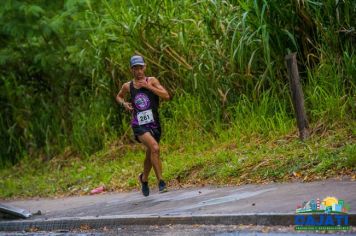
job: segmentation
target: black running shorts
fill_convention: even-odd
[[[157,142],[158,143],[160,142],[161,134],[161,127],[155,128],[148,127],[144,126],[132,126],[133,131],[134,133],[135,139],[139,142],[141,141],[138,138],[138,136],[142,135],[147,132],[151,133],[151,134]]]

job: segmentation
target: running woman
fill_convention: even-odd
[[[145,74],[146,65],[142,56],[138,55],[133,55],[130,60],[130,66],[134,79],[124,84],[116,97],[116,101],[124,107],[128,111],[132,113],[132,119],[131,124],[136,140],[142,143],[146,148],[146,156],[145,156],[143,173],[139,174],[139,180],[141,184],[141,188],[143,196],[149,196],[149,191],[148,178],[150,171],[153,167],[158,183],[159,192],[162,193],[167,191],[166,183],[164,181],[162,177],[162,164],[160,158],[159,142],[161,135],[161,129],[158,110],[159,104],[159,98],[166,100],[170,100],[170,96],[166,89],[162,86],[157,78],[153,77],[146,77]],[[125,102],[125,96],[130,93],[130,100]]]

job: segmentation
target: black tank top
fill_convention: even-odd
[[[131,124],[133,126],[140,126],[141,121],[141,126],[144,126],[152,128],[156,128],[160,127],[158,110],[159,104],[159,96],[155,94],[151,91],[145,88],[135,89],[132,80],[130,83],[130,89],[131,101],[133,109],[134,109]],[[154,122],[149,122],[152,119],[150,111],[152,112]],[[148,82],[148,77],[145,77],[146,81]],[[138,117],[138,113],[140,113],[139,115]],[[148,122],[150,123],[144,123]]]

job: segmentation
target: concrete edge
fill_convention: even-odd
[[[89,229],[112,228],[122,225],[158,225],[181,224],[186,224],[215,225],[219,224],[226,225],[260,225],[271,226],[275,225],[286,226],[294,225],[294,218],[295,214],[278,214],[261,213],[257,214],[240,214],[222,215],[216,214],[194,215],[179,215],[175,216],[169,215],[165,215],[161,216],[157,215],[120,215],[93,217],[70,217],[47,219],[21,220],[5,221],[0,221],[0,231],[28,231],[35,230],[46,231],[67,230],[71,230],[83,228]],[[354,226],[356,225],[356,214],[348,214],[349,218],[349,225]]]

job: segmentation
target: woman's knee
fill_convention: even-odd
[[[156,142],[156,144],[151,145],[150,149],[151,153],[156,154],[158,154],[160,150],[159,146]]]

